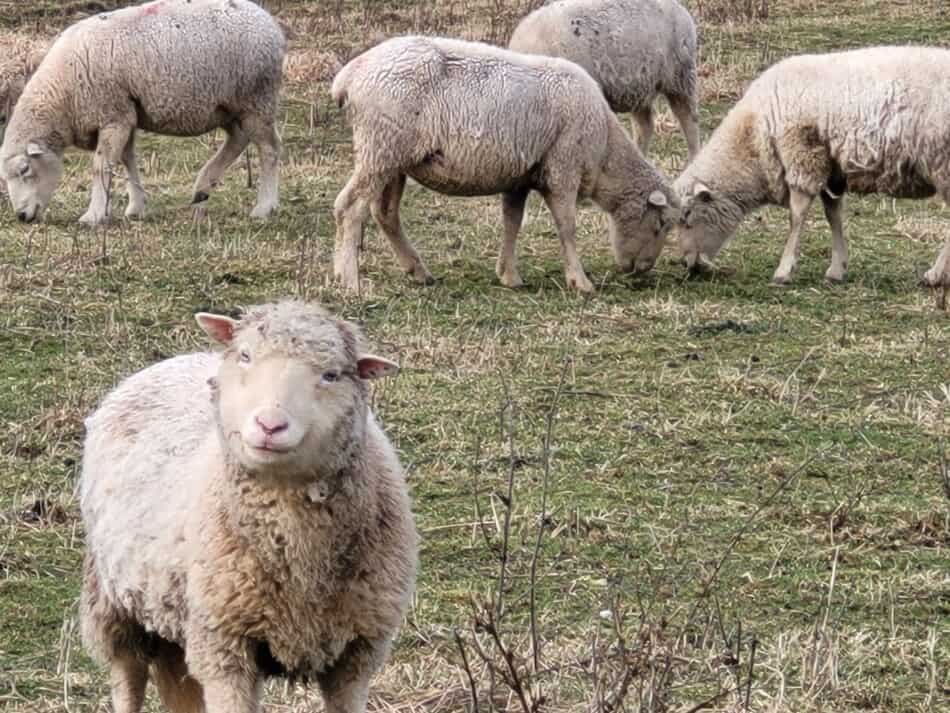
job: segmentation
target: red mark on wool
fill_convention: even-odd
[[[144,5],[142,8],[142,15],[153,15],[157,14],[161,5],[163,4],[164,0],[155,0],[157,1]]]

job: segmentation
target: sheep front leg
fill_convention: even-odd
[[[258,678],[248,672],[226,675],[222,675],[202,681],[204,692],[205,713],[258,713],[260,693]]]
[[[280,148],[280,140],[272,123],[268,120],[259,122],[260,124],[254,131],[253,138],[260,157],[260,169],[261,173],[256,204],[251,214],[251,218],[264,218],[270,215],[278,206],[278,179]]]
[[[848,264],[849,255],[848,246],[843,231],[843,218],[844,196],[835,198],[824,191],[820,194],[826,218],[831,228],[832,240],[832,249],[831,264],[825,274],[826,279],[833,282],[840,282],[844,280]]]
[[[406,237],[401,225],[400,214],[400,204],[406,181],[405,174],[400,174],[388,184],[378,198],[371,205],[372,215],[389,241],[392,249],[403,270],[416,282],[427,285],[433,284],[435,280],[425,265],[421,257]]]
[[[807,194],[795,188],[791,188],[789,205],[790,211],[790,231],[780,263],[773,276],[772,280],[773,284],[786,284],[790,282],[793,274],[796,270],[800,249],[800,240],[808,210],[813,200],[813,196]]]
[[[135,133],[133,129],[123,150],[122,161],[126,169],[128,202],[124,215],[129,218],[144,218],[146,198],[137,167],[135,152]]]
[[[331,668],[317,677],[324,699],[326,713],[362,713],[366,711],[371,677],[384,661],[389,648],[389,640],[370,641],[359,637],[349,644],[340,658]]]
[[[146,662],[133,653],[126,651],[121,651],[112,659],[110,675],[111,681],[111,694],[114,713],[140,713],[144,703],[145,693],[148,677],[148,667]]]
[[[110,198],[111,184],[115,166],[123,159],[123,154],[134,128],[129,125],[111,124],[100,129],[93,161],[93,174],[90,203],[88,209],[79,220],[80,223],[92,226],[102,224],[108,221],[110,213]]]
[[[576,192],[572,193],[545,194],[545,201],[553,217],[560,237],[562,254],[565,264],[565,276],[567,285],[583,293],[589,293],[593,292],[593,286],[587,277],[576,250]]]
[[[950,238],[948,238],[932,268],[925,273],[922,278],[922,284],[932,287],[950,287]]]
[[[518,288],[524,285],[518,270],[515,248],[516,241],[523,219],[526,200],[528,195],[528,191],[515,191],[502,194],[502,212],[504,231],[503,244],[496,263],[496,273],[503,285],[510,288]]]

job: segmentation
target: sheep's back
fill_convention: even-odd
[[[614,111],[634,111],[652,104],[658,91],[689,94],[693,89],[689,86],[695,61],[696,43],[695,26],[688,12],[676,2],[647,2],[643,0],[566,0],[541,7],[528,16],[516,27],[509,45],[512,50],[561,57],[582,66],[599,84]]]
[[[286,41],[276,21],[258,5],[242,0],[161,0],[153,3],[102,13],[75,24],[62,33],[37,71],[43,85],[60,85],[66,77],[76,113],[95,113],[97,103],[110,96],[132,97],[140,128],[167,134],[197,135],[221,125],[255,107],[266,113],[276,108]]]

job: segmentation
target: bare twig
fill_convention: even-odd
[[[530,566],[530,583],[529,587],[530,605],[530,626],[534,675],[540,670],[540,641],[538,636],[537,623],[536,594],[537,567],[547,516],[547,501],[550,477],[550,454],[554,420],[572,358],[567,356],[564,361],[558,386],[546,418],[546,426],[542,457],[543,465],[542,498],[540,520]]]
[[[464,670],[466,674],[469,684],[472,703],[472,709],[473,713],[479,713],[480,710],[475,679],[469,663],[464,644],[460,634],[456,628],[453,632],[455,642],[461,656]]]

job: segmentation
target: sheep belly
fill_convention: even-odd
[[[514,150],[508,153],[492,151],[492,147],[486,146],[477,157],[464,152],[436,151],[429,153],[423,162],[412,168],[407,174],[426,187],[444,194],[459,196],[478,196],[491,195],[533,185],[537,179],[538,164],[532,165],[517,156]]]

